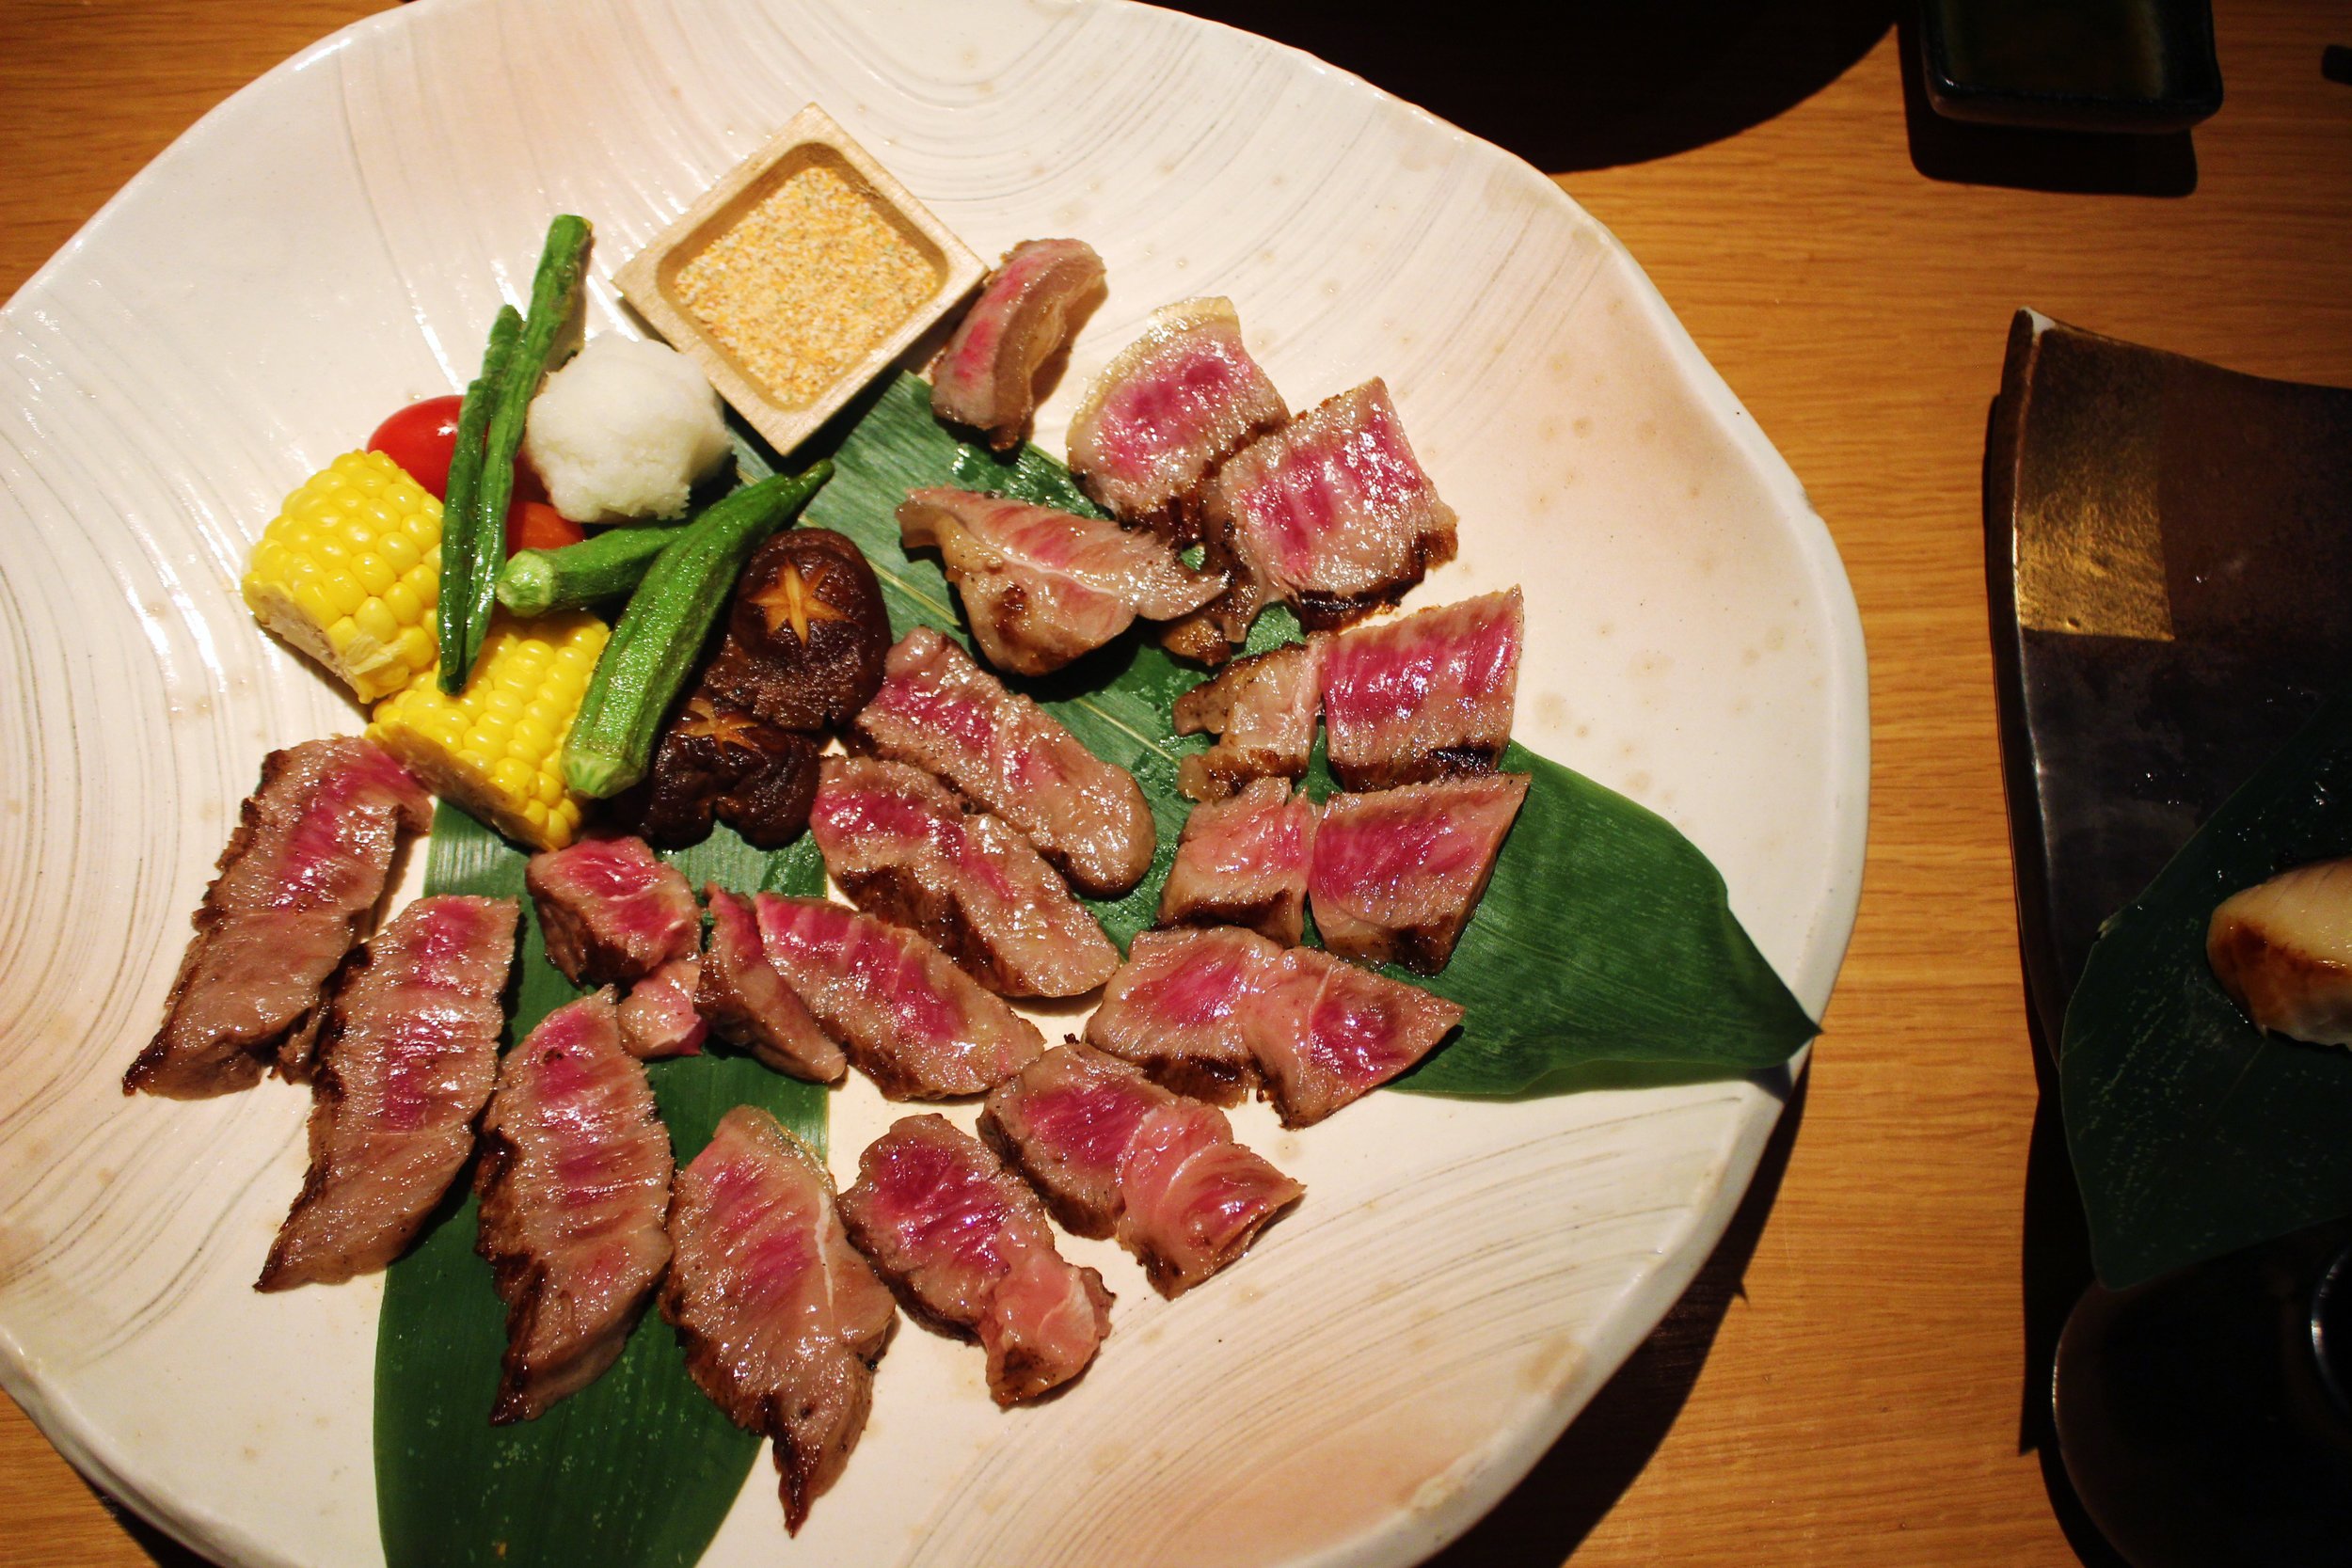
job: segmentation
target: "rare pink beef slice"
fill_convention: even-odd
[[[683,874],[659,859],[642,838],[621,836],[584,839],[565,848],[533,855],[526,868],[526,883],[538,909],[549,959],[576,985],[630,985],[671,960],[693,954],[700,942],[700,911]]]
[[[713,924],[701,965],[694,1005],[721,1038],[747,1052],[771,1069],[811,1082],[832,1083],[846,1076],[848,1059],[768,960],[755,916],[749,901],[712,883],[706,890]]]
[[[1383,382],[1376,379],[1327,400],[1275,433],[1260,437],[1223,464],[1208,499],[1209,520],[1245,569],[1295,609],[1311,630],[1342,626],[1396,599],[1455,552],[1455,518],[1415,457]]]
[[[1315,950],[1295,947],[1282,953],[1274,968],[1256,976],[1257,996],[1247,1013],[1247,1026],[1264,1093],[1288,1127],[1302,1127],[1317,1122],[1417,1064],[1461,1022],[1462,1008],[1445,999]]]
[[[928,774],[906,765],[876,758],[826,758],[810,826],[833,879],[863,911],[920,933],[987,988],[1008,996],[1063,998],[1098,988],[1119,965],[1119,952],[1058,876],[1018,832],[989,813],[965,814],[958,798]]]
[[[1091,1361],[1109,1328],[1110,1293],[1092,1268],[1073,1267],[1060,1256],[1040,1200],[982,1144],[935,1114],[903,1117],[862,1153],[859,1180],[842,1196],[841,1211],[850,1237],[885,1277],[927,1318],[977,1338],[987,1353],[987,1378],[997,1403],[1007,1406],[1042,1395],[1078,1376]]]
[[[922,768],[1023,832],[1081,895],[1115,898],[1135,887],[1150,868],[1156,847],[1156,830],[1148,800],[1132,774],[1093,755],[1072,733],[1030,699],[1009,691],[958,645],[930,627],[916,627],[889,651],[881,689],[853,721],[858,741],[876,754]]]
[[[1303,792],[1295,794],[1283,778],[1260,778],[1231,799],[1196,804],[1185,822],[1158,907],[1159,925],[1244,926],[1280,944],[1293,945],[1301,939],[1318,809]]]
[[[506,1349],[492,1422],[531,1419],[601,1375],[617,1359],[669,1262],[672,1248],[665,1227],[671,1195],[673,1152],[643,1068],[623,1046],[619,1015],[609,988],[554,1010],[503,1058],[483,1126],[474,1184],[480,1200],[477,1250],[493,1266],[496,1288],[508,1307]]]
[[[906,548],[937,546],[980,650],[998,668],[1030,675],[1048,673],[1115,639],[1139,616],[1162,621],[1189,613],[1221,594],[1227,582],[1222,574],[1199,574],[1183,565],[1167,541],[1148,531],[1123,529],[1114,522],[963,490],[935,488],[912,491],[896,514]]]
[[[813,1502],[837,1480],[863,1430],[870,1407],[873,1368],[886,1348],[897,1316],[892,1295],[844,1233],[832,1181],[820,1159],[765,1111],[744,1104],[726,1113],[707,1147],[678,1173],[668,1228],[675,1254],[660,1293],[661,1313],[675,1329],[696,1384],[739,1427],[772,1438],[787,1529],[797,1534]]]
[[[1321,681],[1330,767],[1343,787],[1358,790],[1387,788],[1456,774],[1492,771],[1509,742],[1513,726],[1516,685],[1524,633],[1520,590],[1517,588],[1424,610],[1377,625],[1355,628],[1331,638],[1323,653]]]
[[[385,1267],[404,1249],[463,1167],[473,1148],[475,1121],[492,1090],[504,1016],[501,999],[512,965],[519,910],[515,900],[442,895],[416,900],[387,924],[340,973],[317,1040],[307,1179],[267,1257],[257,1289],[275,1291],[310,1283],[333,1283]]]
[[[433,803],[423,788],[389,754],[362,737],[331,737],[268,753],[193,923],[196,931],[183,957],[160,1029],[124,1075],[124,1089],[180,1099],[209,1097],[250,1086],[273,1054],[288,1076],[304,1076],[325,989],[381,899],[400,833],[429,828]]]
[[[850,1061],[893,1098],[939,1099],[980,1094],[1041,1053],[1043,1041],[1036,1027],[964,974],[939,949],[914,932],[834,903],[760,893],[753,899],[766,956],[776,972],[828,1034],[843,1045]]]
[[[1138,1066],[1154,1081],[1180,1093],[1230,1104],[1253,1081],[1290,1127],[1310,1125],[1407,1069],[1436,1047],[1462,1020],[1457,1005],[1313,949],[1283,947],[1239,927],[1201,927],[1141,933],[1087,1027],[1087,1043]]]
[[[1069,429],[1069,467],[1094,499],[1123,521],[1153,524],[1181,543],[1197,536],[1195,496],[1222,462],[1253,436],[1280,426],[1289,412],[1279,393],[1243,344],[1238,316],[1229,299],[1208,296],[1155,310],[1139,339],[1115,356],[1091,385]]]
[[[1349,958],[1375,964],[1398,963],[1425,975],[1442,971],[1486,887],[1502,847],[1527,793],[1529,774],[1491,774],[1328,798],[1313,844],[1310,891],[1317,927],[1328,950]]]
[[[1176,734],[1215,733],[1220,738],[1204,751],[1183,758],[1179,769],[1179,786],[1189,799],[1205,801],[1228,796],[1251,780],[1270,776],[1295,780],[1304,776],[1310,763],[1319,706],[1318,667],[1326,639],[1318,637],[1306,642],[1287,644],[1242,659],[1184,692],[1174,704],[1173,720]]]
[[[991,1092],[980,1121],[982,1134],[1027,1178],[1063,1225],[1081,1235],[1116,1237],[1143,1262],[1155,1288],[1173,1298],[1237,1259],[1263,1227],[1302,1195],[1299,1185],[1234,1140],[1226,1118],[1216,1108],[1170,1094],[1123,1061],[1075,1043],[1057,1048]]]
[[[1006,253],[932,366],[932,408],[937,417],[981,432],[994,450],[1008,452],[1019,446],[1034,409],[1036,373],[1067,342],[1079,311],[1102,291],[1105,271],[1100,256],[1082,240],[1062,238],[1024,241]]]
[[[617,1009],[622,1043],[628,1054],[642,1061],[699,1054],[710,1028],[696,1007],[700,970],[700,957],[692,953],[668,961],[633,986]]]
[[[1253,932],[1232,926],[1142,932],[1133,940],[1126,962],[1105,986],[1102,1001],[1085,1027],[1087,1043],[1137,1066],[1155,1081],[1176,1092],[1229,1105],[1239,1101],[1258,1075],[1248,1027],[1260,975],[1279,959],[1282,947]]]

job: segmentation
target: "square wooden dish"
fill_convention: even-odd
[[[775,137],[723,178],[618,272],[616,280],[627,300],[677,349],[694,359],[716,388],[775,449],[787,455],[967,295],[987,272],[986,264],[820,108],[812,103],[800,111]],[[879,340],[812,389],[781,389],[726,344],[691,303],[680,275],[798,176],[812,169],[831,170],[929,268],[935,281]]]

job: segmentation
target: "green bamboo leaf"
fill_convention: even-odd
[[[1484,901],[1445,973],[1424,985],[1469,1009],[1462,1034],[1397,1086],[1451,1095],[1510,1096],[1730,1076],[1778,1066],[1817,1029],[1732,916],[1721,877],[1700,851],[1661,818],[1584,777],[1513,745],[1503,766],[1534,775],[1529,797]],[[897,636],[923,624],[969,642],[953,592],[932,556],[910,558],[900,546],[893,511],[912,487],[952,483],[1100,516],[1061,465],[1031,445],[1008,458],[960,442],[930,415],[927,384],[908,374],[882,390],[835,451],[836,476],[807,510],[807,521],[848,534],[864,549],[882,583]],[[1025,689],[1100,755],[1134,771],[1153,806],[1161,842],[1152,871],[1132,895],[1090,906],[1121,947],[1151,923],[1188,805],[1175,785],[1178,759],[1206,742],[1172,734],[1173,702],[1203,676],[1141,637],[1130,636]],[[1279,605],[1261,615],[1246,648],[1251,653],[1298,639],[1298,622]],[[1306,786],[1319,800],[1333,788],[1319,741]]]
[[[1426,984],[1468,1009],[1463,1033],[1397,1087],[1453,1095],[1514,1096],[1739,1075],[1782,1063],[1815,1029],[1730,914],[1721,878],[1699,851],[1658,816],[1516,745],[1505,763],[1535,780],[1488,892],[1446,973]],[[465,1197],[390,1272],[379,1330],[375,1438],[381,1526],[389,1565],[688,1564],[697,1560],[741,1488],[759,1444],[726,1422],[691,1385],[671,1333],[657,1322],[642,1326],[613,1370],[535,1422],[495,1430],[486,1421],[503,1340],[503,1314],[474,1245],[473,1202]],[[960,443],[930,417],[926,384],[907,375],[877,391],[834,432],[836,474],[805,516],[859,543],[880,578],[896,636],[922,624],[969,641],[953,594],[934,559],[906,556],[892,514],[910,487],[954,483],[1090,513],[1065,469],[1033,447],[1006,459]],[[1045,681],[1023,684],[1097,753],[1135,773],[1153,806],[1161,845],[1152,872],[1135,894],[1092,907],[1121,945],[1150,923],[1188,804],[1176,789],[1177,762],[1205,741],[1172,734],[1173,702],[1201,676],[1140,637],[1128,637]],[[714,1055],[652,1065],[648,1073],[681,1162],[699,1149],[724,1111],[738,1102],[762,1103],[812,1139],[823,1137],[825,1095],[739,1058]],[[810,895],[822,890],[823,867],[808,837],[774,856],[753,850],[723,827],[706,845],[672,857],[694,881]],[[426,871],[430,890],[520,895],[524,856],[446,805],[437,818]],[[513,1037],[576,994],[547,962],[534,915],[526,930]],[[1279,607],[1260,617],[1249,652],[1296,639],[1298,623]],[[742,436],[738,466],[747,481],[773,471],[771,453]],[[1332,785],[1319,749],[1306,784],[1320,799]]]
[[[1731,913],[1723,879],[1708,860],[1664,819],[1582,776],[1513,743],[1501,766],[1532,775],[1531,788],[1482,902],[1443,973],[1428,980],[1391,971],[1465,1006],[1463,1034],[1394,1086],[1427,1093],[1513,1097],[1716,1078],[1777,1067],[1818,1031]]]
[[[686,1566],[697,1561],[743,1487],[760,1441],[734,1427],[691,1381],[674,1334],[650,1311],[612,1370],[536,1420],[499,1429],[486,1421],[504,1345],[504,1315],[487,1265],[474,1253],[475,1202],[465,1188],[417,1247],[390,1269],[379,1321],[374,1416],[379,1523],[389,1568],[566,1568],[589,1562]],[[739,1103],[759,1103],[821,1149],[825,1132],[825,1091],[773,1073],[744,1057],[714,1054],[648,1064],[648,1076],[681,1164],[701,1148],[726,1110]],[[460,811],[444,803],[437,813],[427,861],[427,891],[522,896],[527,920],[509,1045],[578,991],[546,960],[544,940],[521,882],[526,857]],[[822,893],[822,863],[807,839],[774,856],[752,848],[723,827],[707,844],[670,857],[694,881],[806,895]]]
[[[2063,1113],[2101,1280],[2116,1289],[2352,1212],[2352,1053],[2262,1034],[2219,988],[2204,954],[2209,915],[2224,897],[2297,864],[2352,853],[2352,691],[2338,693],[2194,835],[2139,897],[2110,920],[2089,959],[2063,1024],[2059,1066]]]

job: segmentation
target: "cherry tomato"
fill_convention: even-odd
[[[381,451],[437,499],[446,499],[447,482],[463,399],[458,395],[432,398],[407,406],[385,420],[369,439],[368,450]],[[546,500],[545,487],[518,452],[515,460],[515,502]],[[510,531],[516,524],[516,505],[510,504],[508,518]]]
[[[427,399],[395,413],[379,426],[368,442],[368,450],[384,452],[417,483],[437,498],[445,499],[448,476],[463,398],[453,395]]]
[[[518,499],[508,512],[506,545],[508,555],[522,549],[552,549],[581,542],[585,535],[580,526],[564,517],[546,501]]]

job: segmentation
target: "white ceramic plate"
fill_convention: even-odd
[[[1615,240],[1528,166],[1307,56],[1210,24],[1105,0],[428,0],[342,32],[224,103],[142,174],[0,313],[0,1380],[85,1474],[201,1551],[246,1564],[378,1561],[369,1434],[376,1280],[263,1298],[248,1283],[301,1175],[305,1096],[281,1085],[194,1105],[121,1097],[117,1077],[153,1025],[208,871],[266,748],[359,724],[332,689],[252,626],[234,591],[246,548],[286,491],[405,402],[459,386],[499,299],[520,297],[550,211],[590,214],[607,273],[806,101],[821,102],[983,255],[1037,233],[1081,233],[1105,254],[1113,285],[1040,423],[1051,449],[1082,382],[1164,301],[1215,292],[1237,300],[1254,350],[1295,404],[1384,373],[1426,464],[1461,516],[1462,558],[1422,587],[1422,603],[1523,582],[1530,621],[1518,733],[1529,744],[1662,811],[1715,859],[1746,927],[1809,1009],[1824,1006],[1858,898],[1867,787],[1865,660],[1850,586],[1798,483]],[[1674,1300],[1719,1237],[1778,1110],[1770,1094],[1735,1083],[1495,1104],[1380,1094],[1301,1135],[1246,1112],[1238,1131],[1305,1181],[1311,1198],[1230,1275],[1171,1306],[1108,1243],[1073,1243],[1120,1293],[1108,1352],[1071,1398],[1008,1417],[988,1404],[974,1351],[914,1329],[898,1337],[857,1457],[788,1551],[764,1460],[708,1557],[723,1564],[1406,1564],[1464,1528],[1526,1469]],[[833,1163],[843,1170],[889,1112],[862,1086],[838,1097]],[[598,281],[593,325],[615,325],[615,296]]]

